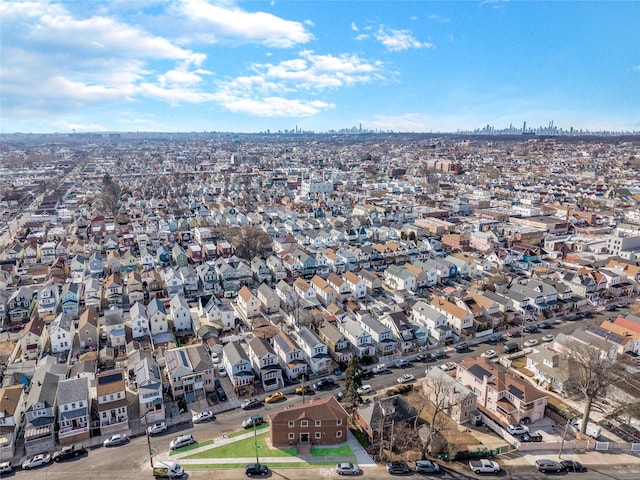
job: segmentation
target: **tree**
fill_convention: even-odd
[[[343,398],[343,402],[347,407],[348,409],[352,409],[362,403],[362,399],[357,390],[362,386],[362,377],[361,379],[362,370],[357,356],[353,355],[350,359],[345,374],[345,386]]]
[[[120,198],[122,189],[119,183],[115,180],[107,172],[103,177],[102,182],[102,186],[100,198],[103,207],[112,217],[116,216],[120,208]]]
[[[457,403],[457,397],[451,395],[452,390],[450,377],[439,369],[435,369],[430,371],[425,380],[425,388],[426,400],[419,412],[413,428],[417,428],[417,422],[423,411],[429,407],[429,432],[423,446],[423,454],[426,454],[434,440],[446,427],[451,420],[447,414]]]
[[[585,434],[587,428],[592,405],[596,397],[605,395],[609,387],[620,379],[623,372],[623,367],[616,357],[615,346],[605,340],[599,341],[595,340],[590,344],[583,343],[576,340],[569,342],[566,346],[570,352],[569,363],[573,376],[575,388],[580,392],[584,399],[584,403],[580,433]]]

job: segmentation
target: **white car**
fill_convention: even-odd
[[[363,385],[357,389],[357,393],[360,395],[367,394],[372,392],[372,386],[368,384],[364,385]]]
[[[227,372],[224,366],[222,365],[218,365],[218,373],[220,377],[223,377],[227,376]]]
[[[550,342],[554,339],[554,335],[552,334],[549,334],[545,335],[540,339],[544,342]]]
[[[440,368],[445,371],[449,371],[453,370],[457,368],[457,366],[455,362],[447,362],[440,365]]]
[[[221,363],[220,362],[220,359],[218,354],[214,352],[212,354],[211,352],[211,357],[212,363],[217,364]]]
[[[160,434],[166,431],[168,427],[166,423],[164,422],[158,422],[148,427],[148,434],[152,436]]]
[[[517,425],[510,425],[507,427],[507,431],[512,435],[521,435],[529,432],[529,428],[528,427],[524,425],[519,424]]]
[[[538,345],[538,340],[534,339],[530,339],[526,341],[525,341],[523,345],[526,347],[532,347]]]
[[[49,464],[51,462],[51,458],[50,454],[38,454],[33,457],[26,460],[22,463],[22,469],[27,470]]]
[[[14,468],[11,462],[12,461],[5,461],[7,462],[0,463],[0,473],[8,473],[14,470],[12,469]]]
[[[415,379],[414,375],[407,373],[397,379],[397,382],[402,384],[410,382],[414,380]]]
[[[491,349],[490,349],[486,351],[481,355],[481,356],[488,359],[491,359],[496,357],[497,353],[495,350]]]
[[[382,363],[376,365],[372,368],[372,372],[375,373],[381,373],[387,370],[387,368],[386,364]]]
[[[196,414],[192,416],[192,421],[194,424],[203,423],[211,420],[215,420],[215,417],[211,411],[204,411]]]
[[[340,463],[336,465],[336,472],[339,475],[358,475],[363,471],[359,468],[357,464],[347,463]]]
[[[105,447],[112,447],[122,445],[128,443],[128,439],[126,435],[127,434],[115,434],[104,440],[103,445]]]

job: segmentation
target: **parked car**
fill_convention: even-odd
[[[501,335],[493,334],[488,338],[488,341],[492,343],[496,343],[502,340],[502,336]]]
[[[275,392],[265,397],[265,403],[272,403],[286,399],[284,393],[280,392]]]
[[[252,428],[252,427],[260,425],[264,423],[264,419],[261,415],[257,414],[259,415],[253,415],[249,417],[242,422],[242,425],[244,429]]]
[[[541,337],[542,342],[550,342],[554,339],[554,335],[552,334],[548,334]]]
[[[524,342],[524,346],[527,347],[532,347],[538,345],[538,343],[539,343],[537,339],[529,339]]]
[[[241,405],[241,408],[245,410],[253,409],[258,408],[262,406],[262,402],[259,400],[255,398],[245,400]]]
[[[167,431],[167,424],[164,422],[158,422],[148,427],[148,434],[152,436],[154,435],[158,435],[166,431]]]
[[[552,327],[552,324],[549,322],[543,322],[538,325],[538,327],[541,329],[548,329]]]
[[[397,359],[394,363],[397,368],[405,368],[409,366],[409,362],[408,360],[404,358],[399,358],[401,359]]]
[[[218,374],[220,377],[224,377],[227,376],[226,368],[222,365],[218,364]]]
[[[541,434],[537,433],[526,432],[519,437],[519,441],[522,442],[542,442],[543,438]]]
[[[372,386],[368,384],[364,385],[361,385],[363,386],[357,388],[357,392],[360,396],[361,395],[367,394],[372,392]]]
[[[432,360],[432,355],[429,353],[419,353],[416,357],[416,361],[423,362],[423,363],[428,362]]]
[[[445,371],[449,371],[453,370],[457,368],[457,366],[455,362],[447,362],[440,365],[440,368]]]
[[[362,473],[362,471],[357,464],[349,463],[338,463],[336,466],[336,473],[339,475],[358,475]]]
[[[495,350],[491,349],[490,349],[486,351],[480,356],[487,358],[487,359],[491,359],[496,357],[497,353]]]
[[[51,462],[51,456],[48,454],[38,454],[33,457],[29,458],[22,463],[22,469],[27,470],[47,465]]]
[[[439,473],[441,470],[439,465],[435,462],[428,460],[416,460],[416,466],[415,470],[419,473]]]
[[[534,325],[528,325],[524,328],[524,332],[527,333],[534,333],[538,331],[538,327]]]
[[[202,423],[210,421],[215,420],[215,415],[210,411],[203,411],[193,415],[192,420],[193,423],[196,424]]]
[[[269,471],[268,467],[263,464],[255,463],[246,465],[245,469],[245,473],[247,477],[260,476],[264,476],[268,475]]]
[[[387,462],[386,468],[388,473],[396,475],[399,474],[407,474],[411,471],[408,465],[404,462],[397,461]]]
[[[14,467],[11,461],[8,461],[0,463],[0,473],[8,473],[13,471]]]
[[[184,434],[186,435],[181,435],[175,438],[171,441],[169,446],[170,450],[175,450],[189,446],[195,444],[196,442],[191,434]]]
[[[221,363],[220,362],[220,359],[218,354],[216,352],[212,352],[211,355],[211,357],[212,363],[217,364]]]
[[[219,382],[218,379],[214,379],[218,382],[215,386],[215,391],[219,401],[227,401],[227,397],[226,393],[224,389]]]
[[[528,427],[524,425],[519,424],[517,425],[509,425],[507,428],[508,433],[512,435],[521,435],[529,432],[529,428]]]
[[[306,394],[311,392],[312,390],[310,387],[306,386],[298,386],[297,388],[296,386],[295,393],[298,395]]]
[[[59,450],[55,451],[52,455],[52,460],[56,462],[60,462],[69,459],[74,458],[85,455],[89,452],[80,443],[64,446]]]
[[[569,460],[561,460],[560,463],[563,469],[563,470],[573,472],[581,472],[586,471],[586,469],[580,462]]]
[[[464,352],[468,350],[469,350],[469,345],[464,342],[460,342],[454,346],[454,348],[456,351],[457,352]]]
[[[331,378],[325,378],[327,379],[322,379],[317,382],[313,384],[313,389],[319,391],[323,390],[327,390],[335,387],[336,385],[335,381]]]
[[[126,444],[129,440],[126,434],[113,434],[115,435],[111,435],[108,439],[104,440],[103,445],[105,447],[112,447]]]
[[[535,465],[538,470],[543,473],[552,472],[559,472],[563,471],[562,465],[558,462],[552,460],[546,459],[539,459],[535,461]]]
[[[407,373],[397,379],[397,382],[402,384],[411,382],[412,381],[415,379],[414,375]]]
[[[381,373],[387,370],[387,365],[383,363],[382,363],[375,365],[372,369],[373,373]]]

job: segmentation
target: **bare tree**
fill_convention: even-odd
[[[576,340],[566,344],[570,354],[569,363],[573,376],[575,388],[581,393],[584,399],[584,403],[580,433],[585,434],[587,428],[592,405],[596,397],[605,395],[609,387],[620,379],[623,372],[623,367],[616,357],[615,345],[605,340],[600,341],[594,340],[590,345]]]
[[[103,208],[113,217],[117,216],[120,206],[120,197],[122,189],[118,181],[114,179],[107,173],[103,177],[100,197]]]
[[[428,375],[425,379],[424,389],[426,400],[420,409],[413,428],[417,428],[417,422],[419,418],[426,409],[429,414],[429,433],[426,440],[423,445],[423,453],[428,452],[431,445],[434,440],[442,431],[446,429],[451,420],[449,415],[453,407],[457,405],[458,401],[456,396],[452,395],[452,388],[450,379],[447,374],[440,372],[438,368],[433,374]]]

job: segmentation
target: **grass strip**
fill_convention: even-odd
[[[312,456],[317,457],[323,456],[330,457],[354,457],[355,455],[353,451],[349,445],[345,445],[338,447],[326,447],[328,448],[321,447],[312,447]]]
[[[232,442],[205,450],[186,457],[184,458],[191,459],[224,458],[235,458],[252,457],[256,455],[256,442],[258,446],[258,455],[262,457],[291,457],[297,455],[297,450],[293,449],[278,449],[269,447],[267,443],[267,436],[268,432],[263,432],[255,438],[251,437]]]
[[[332,467],[336,465],[336,462],[302,462],[280,463],[273,463],[265,463],[270,469],[279,468],[301,468],[313,466],[314,467]],[[232,469],[245,468],[245,464],[236,463],[234,464],[211,464],[189,465],[184,466],[186,470],[200,470],[223,469]]]
[[[243,434],[249,433],[249,432],[253,430],[247,429],[243,430],[241,430],[227,435],[227,438],[233,438]],[[269,424],[268,423],[264,423],[256,427],[257,431],[261,430],[265,428],[268,428]]]

